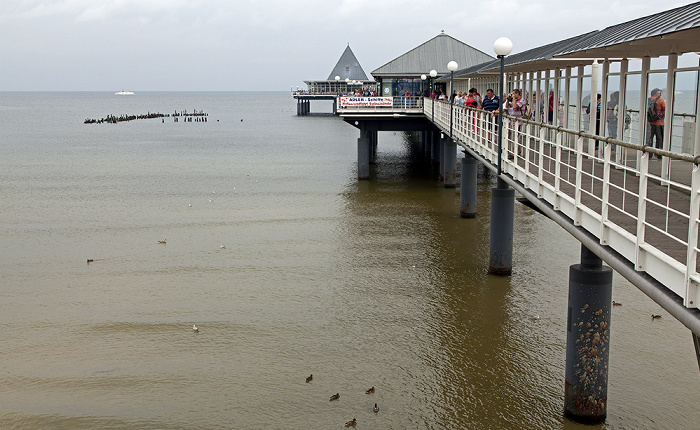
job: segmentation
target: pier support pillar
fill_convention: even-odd
[[[431,162],[440,164],[440,145],[441,133],[438,131],[433,131],[432,135],[431,146]]]
[[[445,159],[447,143],[448,138],[442,134],[441,135],[439,145],[439,180],[444,182],[445,176],[445,171],[446,161]]]
[[[445,163],[444,170],[444,188],[456,188],[456,143],[452,138],[447,138],[444,148],[445,148],[445,155],[444,159]]]
[[[376,163],[376,154],[377,144],[378,132],[376,131],[370,131],[368,132],[369,144],[369,163],[372,165]]]
[[[429,131],[426,131],[425,134],[424,155],[424,157],[428,160],[430,160],[431,156],[432,142],[433,133]]]
[[[361,130],[360,133],[360,138],[358,138],[358,179],[361,180],[369,179],[370,151],[370,144],[369,131]]]
[[[608,377],[608,366],[610,331],[610,315],[613,273],[611,268],[602,265],[602,260],[581,244],[581,263],[570,266],[569,283],[565,385],[565,415],[573,420],[590,423],[602,422],[606,416]]]
[[[463,218],[474,218],[476,214],[477,184],[477,170],[478,164],[477,160],[468,154],[466,152],[464,157],[461,161],[461,174],[460,197],[460,216]]]
[[[513,234],[515,191],[499,178],[497,181],[497,187],[491,190],[490,238],[489,268],[489,272],[498,275],[511,275],[512,269]]]
[[[301,100],[299,99],[297,99],[297,116],[300,116],[301,114]]]

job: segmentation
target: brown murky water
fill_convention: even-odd
[[[568,266],[578,262],[579,244],[551,221],[525,207],[516,206],[513,277],[500,278],[487,275],[490,177],[481,175],[477,219],[459,219],[459,191],[441,189],[432,170],[412,153],[401,134],[380,133],[379,158],[372,182],[356,182],[356,131],[335,117],[297,117],[288,93],[146,93],[124,98],[95,93],[1,93],[0,100],[0,316],[2,327],[0,382],[0,428],[225,429],[339,428],[354,417],[358,428],[393,429],[415,428],[454,429],[585,428],[562,418]],[[608,420],[595,428],[626,429],[694,428],[700,420],[698,370],[689,332],[669,316],[653,322],[648,315],[664,311],[616,274],[612,298],[624,304],[612,311]],[[141,122],[83,125],[84,118],[126,113],[168,112],[199,108],[209,112],[208,123]]]

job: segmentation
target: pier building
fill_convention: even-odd
[[[408,90],[412,95],[421,94],[425,95],[430,87],[430,73],[433,69],[438,76],[448,73],[447,67],[448,61],[455,61],[465,68],[495,60],[495,58],[447,34],[443,30],[440,34],[379,67],[371,72],[372,76],[378,81],[383,96],[404,96]],[[452,91],[442,81],[439,88],[446,94]]]
[[[358,129],[358,179],[371,179],[379,130],[412,130],[428,160],[439,165],[438,179],[447,187],[456,187],[458,164],[460,171],[460,214],[466,218],[476,217],[476,165],[481,164],[497,175],[497,186],[491,191],[489,272],[500,275],[511,274],[515,192],[581,242],[580,262],[570,266],[568,315],[564,413],[575,420],[593,422],[604,420],[607,413],[608,360],[610,348],[612,269],[619,273],[690,330],[700,366],[700,129],[697,125],[700,107],[700,2],[690,4],[511,55],[512,42],[500,39],[493,46],[499,58],[470,66],[446,57],[441,60],[450,73],[436,79],[449,90],[476,87],[482,94],[490,87],[503,96],[519,88],[532,114],[527,118],[492,113],[424,96],[417,103],[406,102],[399,92],[386,107],[359,100],[354,106],[338,108],[341,118]],[[652,146],[650,136],[659,120],[648,112],[659,92],[665,101],[664,126],[657,146]]]

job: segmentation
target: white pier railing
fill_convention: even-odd
[[[684,300],[683,304],[689,308],[698,308],[700,303],[700,276],[698,272],[698,233],[700,229],[700,169],[691,155],[653,149],[635,144],[599,137],[597,150],[595,136],[586,133],[529,121],[519,121],[503,117],[502,171],[550,205],[596,237],[602,245],[608,246],[633,263],[636,270],[646,272]],[[446,134],[450,134],[450,108],[452,108],[452,136],[459,145],[469,148],[494,165],[498,162],[496,118],[483,111],[424,98],[424,114]],[[664,160],[652,159],[654,155],[662,155]]]

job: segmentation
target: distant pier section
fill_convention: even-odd
[[[291,87],[292,96],[297,100],[297,115],[303,116],[307,115],[311,112],[310,103],[313,100],[333,100],[333,113],[337,114],[338,110],[337,101],[338,96],[347,95],[351,94],[358,90],[370,86],[376,89],[376,82],[369,79],[360,64],[349,45],[348,45],[326,80],[320,80],[304,81],[308,88],[307,90],[300,90],[298,86],[296,91]]]

